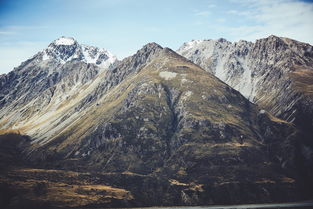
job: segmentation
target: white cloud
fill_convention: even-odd
[[[313,18],[313,4],[311,3],[290,0],[286,1],[278,0],[239,0],[239,6],[244,10],[230,10],[226,12],[229,14],[241,16],[241,18],[245,18],[245,22],[252,21],[253,23],[236,27],[222,28],[233,36],[235,40],[242,39],[253,40],[271,35],[272,34],[280,36],[288,37],[313,44],[313,26],[312,22]]]
[[[249,11],[243,11],[233,10],[230,10],[226,11],[226,14],[236,15],[241,16],[250,16],[252,13]]]
[[[226,19],[224,18],[219,18],[217,19],[216,20],[216,21],[221,22],[226,22]]]
[[[12,31],[7,31],[3,30],[5,31],[0,31],[0,35],[11,35],[16,33]]]
[[[7,26],[1,29],[4,31],[19,31],[32,30],[47,29],[49,28],[47,26],[37,25],[11,25]]]
[[[197,11],[193,14],[196,16],[201,16],[206,17],[210,15],[212,13],[209,11]]]
[[[240,11],[234,10],[229,10],[225,12],[228,14],[233,14],[237,15],[239,12]]]

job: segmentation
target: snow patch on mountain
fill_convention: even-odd
[[[43,61],[47,60],[51,59],[50,58],[44,50],[43,53],[42,59]]]
[[[92,63],[98,65],[102,67],[107,67],[111,64],[115,62],[118,59],[112,53],[104,49],[100,49],[96,47],[86,45],[82,45],[83,61],[87,63]]]
[[[65,64],[67,62],[74,60],[82,61],[88,63],[95,64],[103,68],[107,68],[112,64],[117,61],[117,58],[111,53],[109,51],[92,46],[78,44],[74,38],[68,37],[62,37],[49,44],[48,48],[44,49],[41,53],[41,61],[52,60],[56,61],[61,64]]]
[[[72,38],[70,37],[62,37],[54,41],[55,45],[73,45],[75,42],[76,41]]]
[[[204,41],[200,40],[192,40],[192,41],[184,43],[182,47],[186,50],[192,49],[194,47],[198,45]]]

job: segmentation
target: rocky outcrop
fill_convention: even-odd
[[[311,88],[313,76],[313,46],[286,38],[282,38],[274,36],[270,37],[258,40],[254,43],[245,41],[241,41],[233,43],[227,41],[223,39],[215,40],[194,41],[184,44],[177,52],[199,65],[222,80],[241,93],[252,102],[282,119],[295,124],[304,134],[303,139],[306,147],[313,153],[312,130],[313,126],[312,119],[312,99]],[[313,159],[311,155],[310,160],[312,168]]]
[[[286,38],[280,38],[275,36],[271,36],[267,38],[258,40],[254,43],[245,41],[241,41],[233,43],[229,42],[224,39],[214,40],[194,41],[184,44],[177,52],[191,60],[216,76],[240,92],[251,101],[258,104],[271,112],[275,115],[291,122],[295,120],[296,114],[293,107],[302,97],[293,85],[294,81],[290,74],[298,71],[299,68],[311,70],[313,63],[312,46]]]
[[[65,38],[63,37],[51,43],[47,48],[33,56],[32,58],[26,61],[9,73],[1,76],[0,89],[0,125],[1,129],[16,129],[29,135],[34,138],[40,139],[51,138],[51,132],[51,124],[44,125],[43,123],[50,123],[54,120],[59,119],[55,122],[61,126],[54,131],[58,132],[65,124],[61,124],[59,120],[60,115],[65,114],[69,117],[69,114],[73,114],[72,105],[76,103],[71,101],[81,100],[93,87],[103,74],[108,70],[114,67],[117,62],[115,57],[105,50],[99,49],[95,47],[79,45],[77,41],[71,38]],[[40,123],[42,126],[35,129],[32,128]],[[95,61],[96,57],[98,61]]]

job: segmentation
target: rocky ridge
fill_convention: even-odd
[[[105,73],[117,63],[116,58],[105,50],[101,50],[95,47],[79,45],[77,41],[71,38],[67,38],[61,37],[53,42],[45,49],[26,61],[9,73],[1,77],[0,86],[0,107],[1,129],[18,129],[28,134],[34,138],[46,138],[51,136],[51,124],[54,119],[59,126],[55,131],[59,131],[66,123],[60,124],[60,116],[70,109],[76,100],[80,100],[97,85],[97,83]],[[42,126],[35,128],[39,123]],[[89,57],[98,58],[93,60]],[[45,134],[49,136],[42,136]]]
[[[184,44],[176,51],[202,67],[219,78],[226,83],[243,94],[248,99],[262,108],[270,112],[279,118],[295,124],[303,132],[306,139],[306,144],[302,149],[306,150],[310,153],[313,153],[312,131],[313,125],[313,112],[312,105],[313,99],[312,95],[313,65],[313,48],[311,45],[287,38],[272,36],[258,40],[254,43],[245,41],[241,41],[232,43],[224,39],[214,40],[192,41]],[[309,153],[312,165],[313,156]]]

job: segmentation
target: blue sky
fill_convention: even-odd
[[[163,46],[169,47],[175,50],[185,42],[195,39],[216,39],[222,37],[232,41],[237,41],[241,39],[253,41],[259,38],[263,38],[272,34],[291,38],[313,44],[313,2],[308,0],[228,0],[224,1],[218,0],[0,0],[0,73],[7,73],[37,52],[47,47],[49,43],[61,36],[68,36],[73,37],[80,43],[97,46],[109,50],[120,59],[133,54],[144,45],[149,42],[156,42]]]

